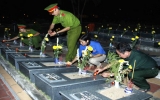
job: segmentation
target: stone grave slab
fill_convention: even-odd
[[[91,86],[90,85],[79,88],[67,90],[60,91],[59,93],[60,93],[62,97],[61,96],[61,100],[147,100],[153,96],[149,94],[148,94],[144,92],[138,91],[140,90],[133,89],[133,92],[131,93],[125,93],[124,91],[126,86],[122,85],[122,86],[118,88],[114,86],[110,86],[110,84],[108,83],[104,83],[100,84]]]
[[[86,75],[79,74],[78,72],[78,68],[65,68],[67,69],[62,68],[64,69],[55,70],[48,72],[42,73],[38,73],[34,74],[35,76],[35,83],[36,87],[44,92],[49,96],[50,96],[52,100],[62,100],[61,98],[61,94],[60,96],[59,91],[65,90],[69,90],[77,88],[86,87],[84,86],[89,86],[97,84],[100,84],[105,82],[105,78],[99,75],[96,76],[96,80],[93,76],[93,73],[88,71],[87,71]]]
[[[31,52],[27,49],[30,47],[26,46],[23,46],[25,47],[19,47],[7,48],[9,47],[3,48],[1,49],[1,53],[3,57],[7,60],[8,60],[8,54],[11,53],[24,53]],[[40,50],[33,50],[33,52],[40,52]],[[16,48],[18,48],[18,51],[16,51]]]
[[[44,69],[54,70],[57,69],[55,70],[63,68],[68,68],[77,67],[75,66],[66,66],[66,64],[64,62],[57,64],[54,63],[54,61],[20,61],[18,62],[19,70],[19,71],[25,75],[25,76],[29,78],[32,83],[35,83],[35,79],[33,75],[33,73],[42,71]]]
[[[45,57],[40,57],[40,52],[29,52],[25,53],[9,53],[8,56],[8,60],[14,67],[15,65],[15,69],[18,70],[19,70],[18,60],[19,61],[54,61],[53,57],[47,54],[45,54]]]

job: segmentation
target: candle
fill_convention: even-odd
[[[77,60],[79,60],[79,49],[77,49]]]
[[[57,38],[57,45],[58,47],[59,38]]]

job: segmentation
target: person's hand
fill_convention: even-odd
[[[52,30],[48,30],[48,33],[52,33]]]
[[[114,75],[108,72],[105,72],[100,75],[103,77],[112,77]]]
[[[97,68],[93,71],[96,72],[98,74],[102,71],[104,71],[100,68]]]
[[[68,61],[67,63],[66,61],[66,65],[72,65],[72,63]]]
[[[55,31],[47,34],[50,34],[48,35],[52,36],[56,35],[56,32]]]
[[[8,42],[8,40],[2,40],[2,42]]]

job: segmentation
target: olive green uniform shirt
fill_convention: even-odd
[[[60,10],[60,15],[58,16],[54,16],[52,23],[56,24],[61,23],[62,26],[65,27],[70,27],[71,29],[78,26],[79,24],[80,26],[80,21],[79,20],[76,16],[69,12],[68,11]]]
[[[18,36],[19,38],[21,33],[22,34],[24,35],[22,36],[24,39],[22,41],[24,44],[29,45],[28,33],[29,34],[33,34],[33,35],[37,33],[38,32],[32,29],[26,29],[26,32],[19,32]],[[39,43],[43,40],[42,39],[39,35],[37,36],[33,36],[32,39],[32,43],[35,48],[41,47],[40,46],[41,44]]]
[[[149,69],[154,68],[158,66],[155,60],[148,55],[139,51],[135,50],[132,50],[130,56],[124,60],[129,61],[129,63],[133,68],[134,66],[134,61],[135,63],[135,70],[140,69]],[[135,61],[136,59],[136,63]]]
[[[81,33],[82,28],[81,27],[79,19],[74,15],[71,13],[67,11],[61,10],[60,11],[60,15],[56,16],[54,16],[52,23],[56,24],[60,24],[59,23],[64,27],[70,27],[70,30],[67,31],[67,43],[68,51],[65,58],[66,62],[68,61],[72,61],[75,57],[77,52],[77,44],[79,37]]]

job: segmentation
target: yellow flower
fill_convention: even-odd
[[[132,66],[130,64],[128,68],[131,69],[132,69]]]
[[[82,34],[85,34],[85,32],[82,32]]]
[[[49,39],[47,38],[45,38],[45,41],[49,41]]]
[[[158,42],[158,45],[160,45],[160,42]]]
[[[111,28],[113,27],[109,27],[109,30],[113,29]]]
[[[61,49],[62,49],[62,46],[59,46],[56,48]]]
[[[135,36],[135,39],[139,39],[139,37],[137,36]]]
[[[57,46],[53,46],[54,51],[56,48],[57,50]]]
[[[93,51],[93,48],[90,46],[89,45],[87,49],[90,51]]]
[[[30,37],[34,36],[32,35],[34,34],[30,34]]]
[[[9,28],[5,28],[5,31],[9,30],[7,29]]]
[[[154,32],[156,31],[152,31],[152,34],[156,33]]]
[[[85,57],[87,54],[87,52],[84,52]]]
[[[135,39],[136,38],[132,38],[130,39],[134,41]]]
[[[95,35],[93,36],[96,38],[99,36]]]
[[[30,34],[28,34],[27,37],[30,37]]]
[[[24,40],[24,38],[21,38],[21,40]]]
[[[23,36],[23,34],[20,34],[20,36]]]
[[[112,37],[110,40],[111,41],[113,41]]]
[[[117,62],[123,63],[124,61],[124,59],[121,59]]]
[[[137,31],[137,28],[134,30]]]
[[[114,36],[111,37],[114,38]]]

